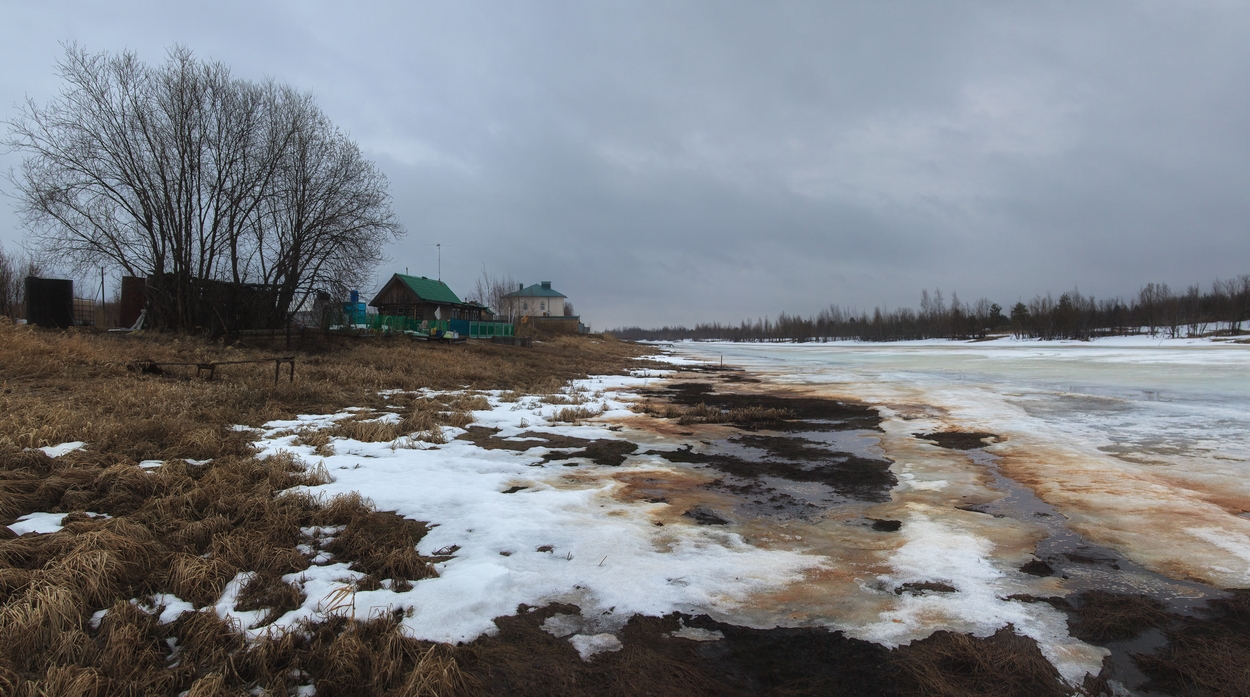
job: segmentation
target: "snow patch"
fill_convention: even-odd
[[[36,512],[22,516],[7,527],[18,535],[32,533],[47,534],[57,532],[63,528],[62,521],[67,514],[61,513]]]
[[[74,451],[84,448],[87,443],[80,441],[74,441],[59,444],[54,446],[49,446],[37,448],[46,454],[49,458],[57,458]]]

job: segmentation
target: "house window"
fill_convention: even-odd
[[[546,310],[546,305],[544,301],[543,303],[541,303],[540,309],[544,311]]]
[[[523,303],[522,308],[524,310],[528,310],[528,303],[526,302],[527,303]]]

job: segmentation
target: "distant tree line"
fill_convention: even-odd
[[[1203,334],[1214,331],[1239,334],[1243,322],[1250,321],[1250,274],[1214,282],[1206,293],[1195,284],[1178,294],[1165,283],[1149,283],[1130,298],[1095,299],[1074,289],[1055,298],[1050,294],[1015,303],[1009,310],[984,298],[968,305],[952,293],[948,301],[940,290],[922,292],[919,309],[856,311],[832,305],[811,317],[782,313],[774,320],[764,318],[733,325],[714,323],[650,329],[627,327],[611,332],[621,338],[640,340],[814,341],[828,340],[894,341],[942,338],[965,340],[983,338],[992,333],[1009,333],[1020,338],[1057,339],[1086,339],[1102,336],[1144,333],[1173,337]]]
[[[111,267],[131,276],[153,276],[168,293],[174,328],[187,329],[196,313],[196,292],[206,281],[264,286],[279,315],[299,309],[309,295],[323,291],[341,297],[346,288],[360,286],[382,257],[382,245],[404,233],[391,209],[386,178],[315,104],[313,97],[272,81],[257,83],[237,78],[222,64],[197,60],[188,49],[175,46],[162,66],[145,65],[133,54],[90,54],[71,45],[58,67],[65,87],[45,106],[29,100],[11,122],[5,145],[26,154],[20,170],[12,175],[30,247],[61,268]]]

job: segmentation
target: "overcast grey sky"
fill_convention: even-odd
[[[407,238],[391,247],[379,280],[396,270],[435,276],[435,243],[443,243],[443,279],[462,295],[483,268],[530,283],[550,279],[596,329],[814,312],[831,303],[858,307],[916,305],[922,287],[957,291],[966,302],[984,296],[1003,304],[1074,287],[1098,296],[1130,294],[1147,281],[1208,285],[1214,277],[1250,273],[1250,2],[641,2],[125,2],[0,1],[0,105],[7,120],[26,94],[43,103],[61,87],[53,69],[67,40],[94,52],[130,49],[154,64],[174,42],[229,65],[242,78],[273,77],[314,93],[329,117],[351,134],[386,173]],[[0,207],[0,240],[13,250],[22,234],[7,198]],[[17,166],[18,155],[3,154],[0,167]]]

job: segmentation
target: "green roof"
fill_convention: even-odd
[[[463,304],[461,300],[456,296],[446,284],[439,280],[401,274],[394,275],[407,285],[420,299],[431,302]]]
[[[551,289],[549,285],[545,286],[541,284],[535,284],[507,294],[502,297],[556,297],[567,298],[563,294]]]

